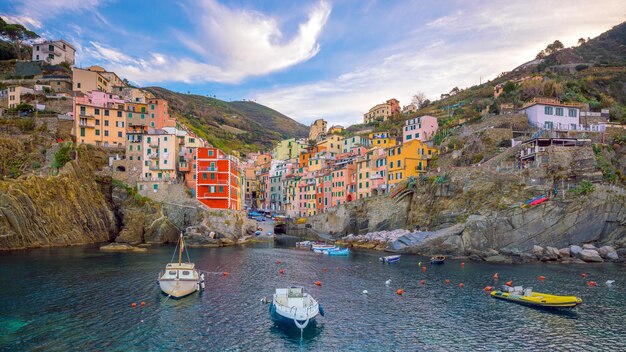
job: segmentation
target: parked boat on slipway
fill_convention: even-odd
[[[166,265],[165,271],[159,272],[158,281],[161,290],[170,297],[179,298],[186,296],[194,292],[199,291],[204,288],[204,274],[200,274],[195,268],[195,264],[191,262],[187,253],[188,262],[182,263],[182,254],[185,248],[182,232],[181,234],[171,262]],[[177,251],[179,255],[178,262],[172,262]]]

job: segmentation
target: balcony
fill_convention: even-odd
[[[151,170],[161,170],[160,165],[158,164],[154,164],[156,165],[150,165],[149,168]]]
[[[200,168],[199,171],[205,171],[216,172],[221,171],[217,169],[219,168],[213,167],[203,167],[205,168]]]
[[[191,171],[191,165],[189,163],[185,162],[179,162],[179,163],[178,167],[179,171],[183,172],[187,172]]]
[[[159,146],[159,145],[158,141],[152,140],[149,142],[149,146],[154,148],[158,148]]]
[[[87,114],[83,112],[80,112],[79,115],[80,118],[93,119],[95,119],[95,116],[92,114]]]
[[[90,125],[86,122],[80,121],[78,125],[80,126],[78,127],[87,128],[95,128],[95,126],[94,125]]]
[[[147,156],[151,159],[159,159],[159,153],[153,153],[155,154],[150,154]]]

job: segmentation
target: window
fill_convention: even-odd
[[[117,111],[117,117],[122,117],[122,111]]]
[[[79,81],[77,84],[77,88],[81,89],[79,88],[81,88],[81,84]]]
[[[215,174],[213,173],[210,174],[210,179],[213,180],[215,179]],[[272,186],[272,190],[273,192],[273,188]]]
[[[110,110],[106,109],[104,111],[104,116],[109,116],[109,111]]]
[[[109,126],[109,121],[108,120],[104,120],[104,126]]]
[[[569,117],[577,117],[577,110],[575,109],[569,109],[568,113]]]
[[[141,118],[140,116],[141,119],[145,119],[145,114],[141,114]]]
[[[164,148],[163,152],[166,153],[168,152],[167,148]]]
[[[210,186],[210,193],[215,193],[215,188],[216,190],[215,186]]]
[[[100,119],[96,119],[95,121],[95,125],[98,126],[100,125]]]
[[[104,136],[108,136],[107,137],[109,136],[108,130],[105,130],[104,132]]]
[[[164,164],[167,164],[168,160],[166,158],[164,161]]]
[[[558,116],[563,116],[563,108],[559,107],[558,107],[556,108],[555,109],[555,115]]]
[[[213,150],[208,150],[208,156],[211,156],[209,157],[213,156]],[[212,164],[213,166],[213,163]]]
[[[80,136],[83,137],[85,136],[85,128],[80,128]],[[97,130],[96,130],[97,132],[99,131]]]
[[[155,127],[155,123],[153,122],[151,122],[151,127]]]
[[[222,193],[223,193],[223,186],[219,186],[219,192]]]
[[[544,111],[545,115],[553,115],[553,107],[547,106],[545,108],[544,106]]]
[[[158,184],[153,184],[153,189],[154,191],[158,191]]]
[[[570,128],[571,130],[575,130],[577,129],[577,125],[575,124],[570,124]]]
[[[204,173],[202,175],[203,180],[206,180],[207,179],[207,175],[208,174]]]
[[[122,132],[120,131],[118,131],[118,137],[120,138],[124,137],[122,135]]]
[[[95,135],[98,136],[100,136],[100,130],[96,129],[95,131]]]
[[[100,113],[100,109],[96,108],[95,110],[94,108],[94,113],[95,115],[99,115]]]

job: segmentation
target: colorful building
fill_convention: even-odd
[[[371,142],[368,138],[360,136],[353,136],[349,137],[345,137],[344,139],[340,140],[341,148],[341,152],[344,153],[349,153],[351,149],[351,148],[356,147],[362,146],[363,147],[369,147],[371,143]]]
[[[72,80],[74,85],[73,90],[83,92],[81,93],[87,94],[92,91],[96,91],[109,92],[111,87],[107,78],[97,71],[92,71],[88,69],[73,67],[72,70]]]
[[[323,140],[317,143],[317,147],[322,150],[326,150],[334,155],[338,154],[342,152],[342,143],[343,137],[336,135],[329,135]]]
[[[327,122],[323,119],[317,119],[311,124],[308,139],[317,141],[324,137],[326,135],[327,129]]]
[[[302,152],[306,151],[308,146],[306,141],[293,138],[289,139],[280,141],[272,151],[271,155],[272,159],[281,160],[285,160],[294,158],[299,156]]]
[[[387,165],[388,184],[393,185],[407,179],[412,176],[416,177],[425,172],[428,164],[428,160],[437,154],[437,148],[432,148],[418,140],[412,140],[404,144],[397,146],[391,147],[387,149]]]
[[[396,138],[390,136],[389,132],[374,132],[367,135],[371,141],[370,145],[373,147],[385,148],[397,145]]]
[[[366,124],[371,123],[375,121],[386,121],[389,117],[400,113],[400,108],[399,101],[394,98],[388,100],[382,104],[378,104],[371,108],[368,112],[364,114],[364,123]]]
[[[169,114],[168,104],[167,100],[161,99],[153,98],[148,100],[149,126],[157,129],[161,129],[165,127],[176,127],[176,119]]]
[[[580,130],[580,110],[581,105],[576,103],[561,103],[558,99],[542,98],[535,98],[523,106],[522,110],[528,117],[529,124],[536,127],[548,130],[561,130],[565,131],[572,130]]]
[[[224,153],[220,150],[216,148],[197,148],[196,171],[196,199],[210,208],[241,210],[241,203],[239,198],[240,192],[240,176],[238,163],[237,159]]]
[[[58,65],[65,62],[71,66],[74,66],[75,62],[75,48],[65,40],[61,39],[62,40],[48,41],[32,45],[32,61],[44,61],[51,65]]]
[[[403,142],[405,143],[412,140],[428,141],[431,140],[438,130],[438,121],[436,117],[426,115],[422,116],[413,118],[406,120],[405,125],[403,129]]]
[[[107,147],[114,147],[125,148],[126,138],[126,119],[124,115],[126,111],[126,106],[124,101],[119,96],[99,91],[92,91],[87,94],[77,94],[74,100],[74,129],[77,144],[88,144]]]

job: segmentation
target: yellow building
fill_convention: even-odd
[[[74,128],[77,144],[89,144],[108,147],[117,147],[121,148],[125,147],[126,137],[126,122],[125,113],[126,111],[125,102],[117,96],[98,91],[94,91],[86,95],[78,95],[75,97],[74,112]]]
[[[107,78],[100,73],[96,71],[92,71],[88,69],[84,69],[73,67],[72,70],[73,75],[72,79],[74,87],[73,88],[74,91],[79,91],[86,94],[91,91],[97,91],[110,92],[111,87]]]
[[[332,125],[328,130],[328,134],[342,133],[345,129],[343,126],[339,125]]]
[[[387,161],[388,165],[387,169],[388,181],[389,186],[395,184],[407,179],[412,176],[416,177],[425,172],[428,164],[428,160],[437,154],[437,148],[432,148],[418,140],[412,140],[404,144],[388,148],[387,151]]]
[[[297,140],[293,138],[280,141],[272,151],[271,153],[272,159],[277,160],[286,160],[298,157],[301,153],[307,149],[307,145],[306,141],[301,140]]]
[[[336,135],[329,135],[324,140],[317,143],[317,146],[324,149],[325,150],[336,155],[342,152],[342,143],[343,137]]]
[[[390,137],[388,132],[373,132],[368,135],[368,136],[371,141],[371,148],[375,147],[386,148],[394,146],[397,144],[396,139],[392,137]]]
[[[310,128],[309,135],[309,139],[312,140],[318,140],[325,136],[327,132],[327,122],[322,119],[318,119],[313,122],[313,123]]]

